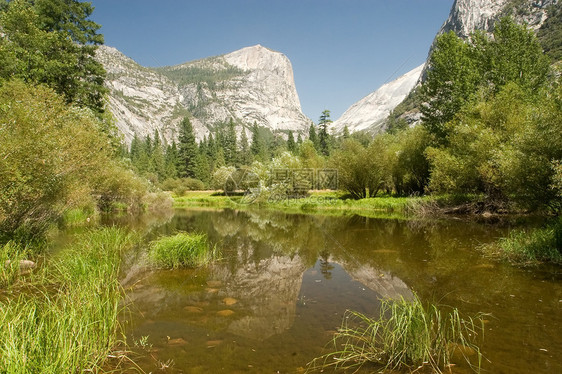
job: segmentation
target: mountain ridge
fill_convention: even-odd
[[[274,131],[292,131],[304,133],[311,122],[302,112],[290,61],[285,55],[258,44],[225,54],[169,66],[152,68],[142,66],[112,47],[103,46],[98,49],[97,57],[104,65],[108,73],[106,84],[109,89],[109,107],[115,118],[117,126],[124,136],[126,144],[130,143],[135,134],[140,137],[152,135],[156,129],[166,141],[170,142],[177,139],[177,126],[186,115],[190,118],[197,138],[201,139],[219,125],[233,119],[239,132],[255,123]]]

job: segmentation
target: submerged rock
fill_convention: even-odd
[[[236,313],[235,312],[229,309],[225,309],[217,312],[217,315],[223,317],[227,317],[232,315]]]
[[[227,297],[222,300],[222,301],[228,306],[236,304],[239,301],[236,299],[231,297]]]

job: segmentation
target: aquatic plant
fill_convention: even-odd
[[[379,366],[384,370],[416,370],[427,366],[434,372],[441,373],[443,369],[451,365],[452,357],[460,356],[465,359],[475,371],[479,372],[482,356],[475,340],[483,334],[481,317],[463,319],[456,308],[442,314],[440,306],[432,305],[425,308],[416,296],[413,301],[403,300],[382,300],[378,318],[372,318],[355,311],[346,311],[341,326],[332,339],[333,351],[311,361],[308,365],[308,371],[320,371],[330,367],[337,369],[358,369],[367,363]]]
[[[7,298],[0,301],[0,345],[0,372],[9,374],[14,373],[65,373],[91,371],[96,371],[117,344],[120,329],[117,318],[121,308],[122,291],[118,279],[120,253],[135,242],[134,236],[122,229],[114,228],[104,228],[83,234],[50,263],[45,266],[43,284],[36,284],[27,293],[23,293],[15,298]]]
[[[218,258],[219,254],[215,246],[210,248],[206,234],[190,233],[182,233],[171,236],[162,237],[150,243],[149,258],[158,266],[167,268],[196,267],[205,265]]]
[[[3,245],[0,243],[0,288],[4,288],[10,286],[16,281],[23,270],[20,265],[20,262],[26,258],[27,250],[20,245],[12,241],[11,241]]]
[[[506,260],[514,264],[523,265],[541,262],[548,262],[562,264],[562,217],[557,220],[542,228],[531,230],[512,230],[507,237],[499,239],[498,242],[486,247],[488,253]]]

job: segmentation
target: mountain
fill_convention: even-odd
[[[119,129],[124,135],[126,143],[130,143],[135,133],[140,137],[153,134],[156,129],[168,141],[177,138],[177,126],[183,117],[189,116],[199,140],[219,125],[233,119],[239,131],[255,123],[274,131],[292,130],[299,133],[307,130],[311,121],[302,112],[299,99],[294,82],[292,66],[288,58],[280,52],[273,51],[257,44],[225,55],[207,58],[178,65],[156,68],[143,67],[114,48],[103,46],[98,49],[97,57],[108,71],[106,83],[109,90],[109,107],[115,118]]]
[[[375,91],[351,106],[342,116],[333,123],[333,129],[334,133],[341,133],[346,125],[350,132],[366,130],[370,132],[377,132],[381,131],[385,121],[392,110],[405,99],[408,94],[416,84],[425,65],[421,65],[393,81],[389,83],[385,84]]]
[[[424,68],[419,67],[394,81],[384,85],[377,90],[353,105],[338,119],[334,122],[333,131],[339,134],[347,123],[350,132],[359,131],[366,131],[372,133],[378,133],[384,131],[389,113],[396,109],[395,117],[404,119],[411,125],[418,123],[420,118],[419,109],[411,110],[413,103],[406,103],[402,108],[408,108],[407,112],[399,111],[398,105],[406,100],[416,102],[416,97],[408,94],[424,79],[427,63]],[[477,30],[492,31],[494,23],[503,16],[511,16],[521,23],[525,23],[535,30],[538,30],[548,17],[547,8],[554,4],[561,4],[556,0],[454,0],[449,16],[442,26],[437,36],[449,31],[453,31],[461,37],[466,38],[473,32]],[[377,99],[390,94],[395,96],[392,100]],[[410,84],[415,70],[419,80]],[[389,92],[393,87],[397,87],[396,93]],[[403,92],[409,84],[408,92]],[[394,100],[401,96],[401,100]]]

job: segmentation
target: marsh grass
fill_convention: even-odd
[[[206,235],[197,233],[182,233],[171,236],[161,237],[150,244],[149,257],[157,266],[165,268],[197,267],[206,265],[219,257],[219,253],[216,246],[210,247]]]
[[[400,301],[382,300],[379,317],[372,318],[355,311],[346,311],[340,329],[336,332],[332,341],[333,351],[311,361],[308,365],[308,371],[321,371],[328,368],[346,370],[353,369],[357,370],[366,364],[376,365],[383,370],[403,370],[414,371],[427,368],[434,372],[441,373],[452,364],[452,357],[467,361],[474,370],[479,373],[482,357],[476,342],[477,338],[481,338],[484,330],[481,317],[463,319],[455,307],[445,314],[435,304],[425,308],[417,297],[412,301],[401,299]]]
[[[123,293],[118,280],[120,258],[121,252],[135,242],[135,237],[121,229],[115,228],[105,228],[85,233],[49,263],[45,265],[42,284],[33,284],[33,289],[14,298],[3,298],[0,303],[0,373],[71,373],[97,370],[118,343],[120,327],[117,318],[121,308],[120,304]]]
[[[24,271],[20,267],[20,261],[26,259],[28,255],[28,250],[20,245],[12,241],[5,244],[0,244],[0,289],[9,287],[14,284]]]
[[[484,247],[485,252],[489,253],[494,257],[498,257],[517,265],[526,265],[547,262],[558,264],[562,264],[562,217],[557,220],[549,224],[545,227],[531,230],[512,230],[507,237],[499,239],[497,243]]]

